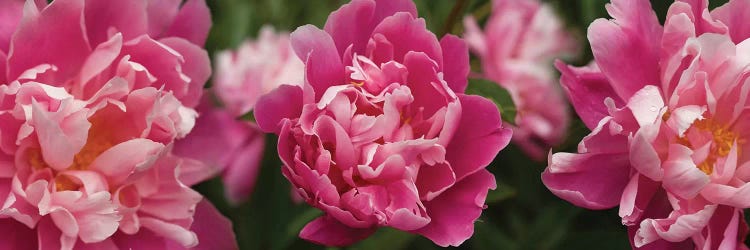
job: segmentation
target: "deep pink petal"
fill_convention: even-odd
[[[204,86],[212,73],[210,61],[208,54],[203,48],[198,46],[183,39],[177,38],[167,38],[159,41],[179,53],[184,58],[184,62],[181,66],[182,71],[190,80],[185,96],[181,98],[182,104],[187,107],[195,107],[200,102]]]
[[[191,226],[191,230],[195,232],[198,237],[199,242],[197,246],[192,248],[197,250],[204,249],[208,250],[215,249],[222,249],[231,250],[238,249],[237,241],[233,230],[232,229],[232,222],[218,211],[210,202],[204,199],[196,205],[193,224]]]
[[[662,28],[649,2],[645,0],[613,0],[607,8],[614,21],[599,19],[593,22],[589,28],[588,35],[596,61],[601,70],[609,79],[612,87],[619,96],[624,99],[629,99],[631,95],[646,85],[658,83],[660,79],[659,63]]]
[[[278,133],[281,127],[280,122],[286,118],[295,118],[301,115],[303,102],[302,98],[303,90],[298,86],[283,85],[258,99],[254,113],[256,121],[261,130],[268,133],[273,132]]]
[[[24,18],[12,40],[11,50],[8,54],[8,79],[15,79],[25,71],[40,64],[52,64],[58,68],[56,75],[62,84],[76,74],[91,51],[84,29],[84,21],[83,14],[84,0],[71,0],[69,1],[58,1],[51,4],[40,13],[32,14],[34,10],[25,10],[28,14]],[[27,9],[32,8],[27,5]]]
[[[508,129],[502,128],[500,114],[494,103],[482,97],[469,95],[459,95],[459,99],[461,103],[462,111],[461,118],[453,138],[446,149],[446,159],[454,169],[457,181],[459,181],[475,172],[479,171],[491,163],[499,151],[508,145],[512,132]]]
[[[182,6],[182,7],[169,28],[162,37],[178,37],[183,38],[198,46],[203,47],[208,36],[209,31],[212,24],[210,11],[207,6],[204,0],[187,0]]]
[[[557,196],[579,206],[591,209],[606,209],[616,206],[620,201],[623,191],[630,179],[630,169],[627,153],[622,154],[584,154],[556,153],[549,158],[549,166],[542,175],[542,182]]]
[[[485,206],[485,200],[487,193],[490,189],[495,189],[496,185],[494,176],[486,170],[482,170],[471,175],[465,178],[433,200],[425,203],[426,210],[431,220],[430,224],[413,232],[423,235],[430,239],[436,244],[443,247],[452,246],[458,246],[473,235],[474,229],[474,223],[479,217]]]
[[[606,107],[603,101],[608,97],[615,101],[616,106],[624,106],[624,100],[618,96],[604,74],[599,69],[595,64],[586,67],[576,68],[565,64],[561,61],[557,61],[555,65],[561,73],[561,77],[560,81],[578,115],[583,121],[589,129],[595,128],[601,119],[609,115]]]
[[[439,69],[443,69],[443,58],[441,46],[436,36],[426,28],[425,20],[414,16],[409,13],[401,12],[386,18],[374,29],[373,33],[382,34],[393,46],[393,57],[396,62],[405,62],[405,56],[409,53],[422,52],[437,63]]]
[[[0,53],[7,53],[10,45],[11,37],[16,30],[17,26],[21,20],[23,14],[24,0],[6,0],[4,1],[0,1]],[[0,77],[0,81],[2,80]]]
[[[2,234],[4,238],[0,243],[0,249],[37,249],[37,234],[33,229],[29,228],[23,224],[12,219],[0,219],[0,234]]]
[[[290,34],[291,43],[297,56],[305,63],[305,81],[313,88],[315,95],[315,100],[318,100],[330,86],[345,84],[345,68],[341,60],[341,56],[336,49],[334,42],[330,35],[312,25],[306,25],[298,28]]]
[[[125,41],[147,33],[148,23],[148,19],[146,11],[147,2],[143,0],[119,1],[108,1],[86,0],[84,12],[85,12],[85,24],[87,34],[92,48],[98,44],[108,40],[111,31],[121,32]]]
[[[300,238],[319,244],[327,246],[336,246],[340,247],[347,246],[364,239],[376,231],[375,228],[366,228],[362,229],[356,228],[351,228],[342,224],[335,219],[327,215],[323,215],[310,222],[303,228],[299,234]]]
[[[327,21],[324,30],[333,37],[340,55],[343,55],[349,46],[352,45],[352,52],[362,55],[369,40],[372,36],[373,31],[377,25],[383,21],[386,17],[391,16],[399,12],[406,12],[412,14],[412,16],[417,16],[417,12],[416,7],[412,1],[402,0],[354,0],[349,3],[344,5],[330,14]]]
[[[722,6],[715,9],[711,12],[712,16],[726,25],[733,42],[738,44],[750,37],[750,23],[747,21],[750,16],[750,1],[746,0],[731,0]]]
[[[470,69],[468,47],[465,41],[453,35],[447,35],[441,39],[440,43],[443,51],[444,63],[443,71],[444,73],[444,79],[455,93],[464,93],[468,83],[468,76]]]

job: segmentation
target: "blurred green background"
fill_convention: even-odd
[[[498,189],[490,193],[487,200],[488,207],[475,225],[475,235],[459,248],[467,249],[630,249],[626,228],[621,225],[617,210],[591,211],[578,208],[552,195],[541,183],[540,175],[547,163],[530,161],[517,147],[511,145],[500,153],[488,169],[495,174],[498,182]],[[263,166],[257,185],[250,201],[238,207],[230,207],[222,196],[223,192],[220,180],[214,179],[196,187],[233,221],[241,249],[327,249],[298,239],[297,233],[307,222],[320,215],[319,211],[304,204],[296,205],[291,201],[289,184],[280,173],[280,164],[275,151],[275,136],[269,135]],[[208,0],[214,22],[207,46],[211,56],[220,50],[233,48],[247,38],[255,37],[263,24],[270,24],[278,30],[293,31],[298,25],[311,24],[322,27],[329,13],[349,0]],[[415,0],[421,17],[425,18],[429,29],[439,35],[446,33],[459,35],[463,32],[462,21],[464,15],[473,15],[482,23],[490,13],[491,0]],[[585,37],[587,26],[596,18],[607,17],[604,6],[609,0],[548,0],[566,22],[568,29],[579,37],[582,54],[570,63],[581,65],[593,59]],[[428,239],[389,229],[381,229],[374,236],[346,249],[439,249]],[[575,152],[578,143],[589,131],[577,118],[571,126],[566,142],[552,150]],[[672,1],[652,0],[652,5],[662,21]],[[727,0],[711,1],[712,8],[723,4]],[[472,71],[479,71],[478,62],[472,58]]]

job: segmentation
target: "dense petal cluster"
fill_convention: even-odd
[[[0,0],[0,142],[0,232],[13,232],[0,243],[1,249],[177,249],[195,247],[204,238],[207,244],[222,239],[224,247],[235,248],[230,224],[183,179],[182,173],[188,162],[170,153],[174,140],[186,136],[194,126],[196,113],[192,108],[198,104],[203,87],[211,72],[208,55],[202,48],[210,26],[209,12],[203,0],[175,1],[155,1],[56,0],[49,4],[45,1]],[[212,230],[196,228],[212,225]]]
[[[579,68],[558,64],[563,84],[577,112],[592,131],[579,145],[578,153],[558,153],[551,156],[549,166],[542,176],[544,182],[553,193],[577,205],[594,209],[603,209],[619,205],[623,224],[628,226],[633,247],[653,249],[746,249],[743,243],[748,230],[742,210],[750,207],[750,158],[749,149],[750,104],[748,100],[750,68],[750,34],[746,17],[750,10],[750,2],[743,0],[731,0],[725,5],[709,12],[707,0],[692,0],[676,1],[669,9],[664,26],[660,24],[648,1],[614,0],[606,7],[614,20],[597,20],[589,28],[589,36],[595,60],[590,66]]]
[[[417,17],[414,2],[403,0],[353,0],[330,15],[323,31],[311,25],[298,28],[290,37],[296,54],[305,62],[305,86],[283,86],[259,99],[254,114],[261,129],[279,134],[278,151],[284,165],[281,171],[307,203],[324,211],[325,215],[310,222],[299,234],[302,238],[325,245],[347,245],[369,236],[379,227],[386,226],[422,235],[442,246],[459,245],[473,234],[473,223],[481,214],[488,189],[495,189],[495,178],[485,168],[510,140],[511,130],[503,128],[497,107],[490,100],[464,94],[469,70],[467,45],[461,39],[449,35],[440,40],[425,28],[425,21]]]
[[[480,58],[484,77],[497,83],[510,93],[518,111],[515,120],[515,126],[508,125],[514,130],[513,142],[520,146],[530,157],[543,160],[550,148],[562,142],[566,134],[570,118],[568,104],[561,90],[557,86],[552,63],[556,57],[575,55],[577,48],[577,41],[565,31],[563,22],[556,16],[552,7],[537,0],[492,0],[492,12],[482,32],[473,17],[466,17],[464,21],[466,29],[465,38],[470,47]]]

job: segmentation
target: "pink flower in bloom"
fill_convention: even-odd
[[[0,240],[0,249],[183,249],[193,247],[209,249],[236,249],[230,223],[196,192],[189,188],[192,182],[186,181],[180,173],[200,170],[190,166],[189,161],[171,154],[172,142],[187,135],[194,125],[196,113],[192,108],[199,102],[203,86],[210,74],[209,58],[202,46],[210,26],[209,11],[202,0],[166,1],[57,0],[48,5],[43,1],[0,0],[0,89],[0,201],[0,231],[13,236]]]
[[[278,152],[284,164],[282,171],[306,202],[324,211],[325,215],[310,222],[299,234],[302,238],[321,244],[337,246],[347,245],[367,237],[382,225],[425,236],[440,246],[459,245],[473,234],[473,223],[481,213],[488,190],[496,187],[494,176],[485,168],[509,141],[512,131],[502,128],[499,111],[492,102],[481,97],[464,94],[469,70],[467,45],[460,39],[449,35],[440,40],[425,28],[425,20],[417,18],[415,3],[405,0],[355,0],[330,14],[324,30],[309,25],[298,28],[290,37],[296,53],[305,63],[305,83],[303,87],[285,85],[259,99],[254,115],[261,129],[279,134]]]
[[[256,41],[248,40],[234,51],[223,51],[216,55],[216,71],[214,85],[214,91],[229,112],[235,116],[241,116],[252,111],[259,97],[272,91],[282,84],[295,85],[301,85],[304,81],[304,64],[294,53],[290,43],[288,33],[276,33],[271,26],[262,27],[259,37]]]
[[[230,203],[237,205],[247,200],[252,192],[259,172],[265,145],[265,136],[255,125],[247,121],[243,121],[232,115],[228,111],[213,105],[208,97],[203,100],[197,109],[199,116],[193,129],[188,136],[175,142],[174,154],[194,160],[190,164],[195,166],[195,172],[187,173],[185,179],[191,179],[197,182],[216,175],[221,175],[225,186],[225,195]]]
[[[606,7],[615,20],[597,20],[590,26],[588,35],[596,61],[587,67],[577,68],[558,63],[558,68],[563,74],[561,80],[577,112],[592,131],[579,145],[577,153],[558,153],[550,156],[549,166],[542,176],[543,181],[553,193],[579,206],[594,209],[610,208],[618,205],[623,224],[627,225],[633,247],[649,249],[747,249],[742,243],[748,230],[742,210],[750,207],[750,150],[748,142],[750,123],[750,104],[748,100],[750,68],[750,30],[745,17],[750,13],[750,1],[733,0],[709,13],[707,0],[677,1],[671,5],[663,28],[646,0],[614,0]]]
[[[575,54],[577,43],[564,29],[563,24],[556,16],[552,7],[535,0],[493,0],[493,11],[483,32],[471,16],[464,19],[466,29],[465,38],[470,47],[481,59],[484,77],[496,82],[510,93],[518,111],[515,120],[516,126],[511,126],[514,132],[513,141],[532,157],[539,160],[544,159],[548,150],[563,141],[569,122],[569,111],[567,102],[563,95],[562,91],[558,89],[551,63],[556,57]]]
[[[200,170],[190,177],[197,180],[204,179],[206,174],[221,174],[224,182],[226,196],[230,202],[236,205],[248,199],[253,189],[261,163],[265,144],[265,135],[254,124],[238,118],[253,110],[259,96],[270,92],[283,84],[292,85],[301,85],[304,81],[304,64],[294,53],[291,46],[288,33],[275,33],[272,27],[263,27],[257,41],[247,41],[234,51],[222,51],[216,57],[216,72],[212,91],[225,107],[214,106],[209,98],[205,98],[198,109],[200,115],[192,132],[185,139],[177,141],[175,145],[175,152],[179,155],[197,160],[194,164],[212,168],[213,172],[207,172],[202,168],[193,168]]]

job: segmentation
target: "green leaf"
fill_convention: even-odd
[[[505,89],[501,87],[496,83],[488,80],[480,79],[471,79],[465,93],[482,96],[491,100],[496,104],[501,113],[502,121],[515,125],[515,118],[517,113],[517,109],[509,92]]]
[[[256,122],[253,111],[251,111],[243,115],[240,119],[245,121],[249,121],[255,123],[257,123]]]
[[[416,235],[391,228],[385,227],[379,229],[376,233],[365,240],[351,247],[350,249],[355,250],[373,250],[386,249],[393,250],[406,249],[409,244],[415,239]]]
[[[518,194],[517,193],[516,189],[505,184],[498,183],[497,188],[494,190],[490,190],[487,195],[486,202],[484,203],[495,203],[500,202],[514,197]]]
[[[493,223],[489,223],[488,218],[483,218],[482,221],[477,221],[474,226],[475,228],[475,233],[471,239],[470,237],[469,243],[473,249],[482,250],[507,249],[511,250],[520,249],[518,243],[509,236],[494,226]]]

